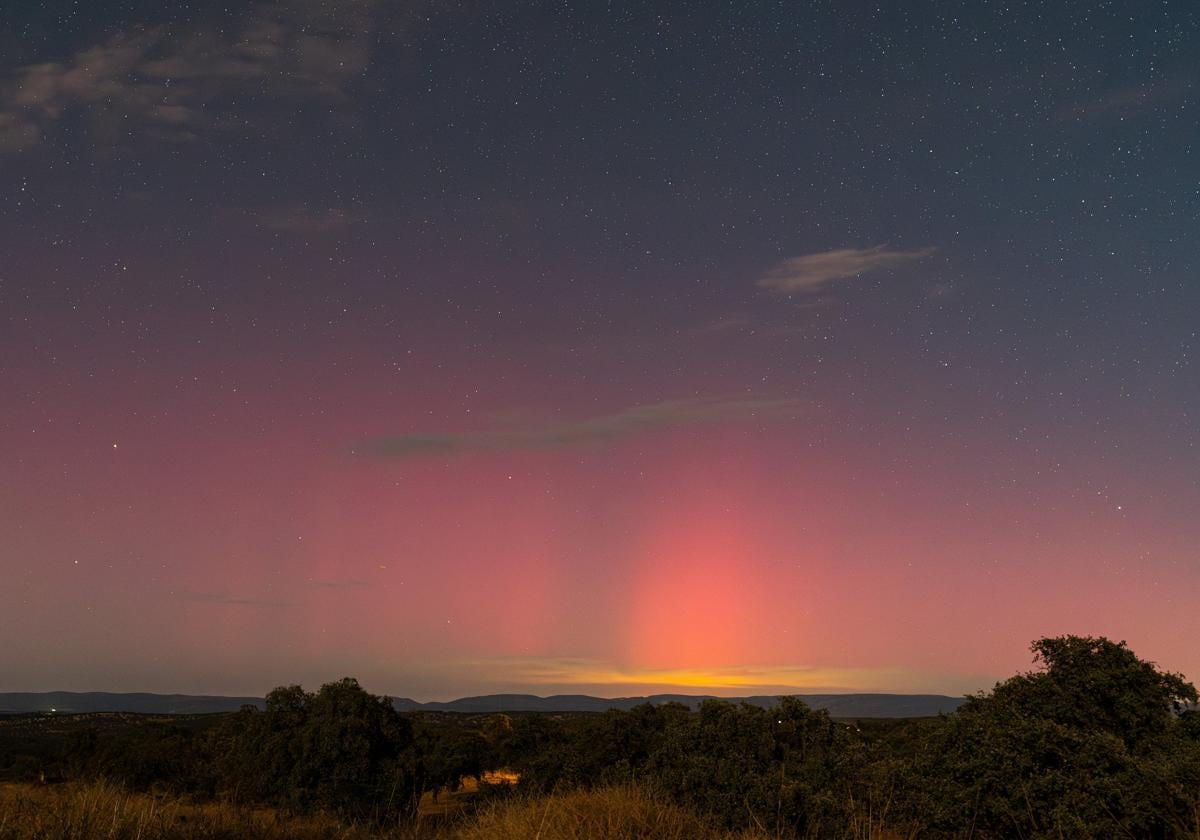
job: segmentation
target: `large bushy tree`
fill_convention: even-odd
[[[1197,690],[1180,675],[1159,670],[1153,663],[1141,660],[1122,642],[1092,637],[1064,636],[1037,640],[1032,647],[1038,669],[1012,678],[996,687],[990,698],[975,698],[972,703],[986,702],[1007,707],[1017,713],[1026,712],[1077,730],[1111,733],[1132,747],[1170,728],[1186,707],[1197,702]]]
[[[1124,644],[1101,638],[1068,636],[1038,640],[1032,647],[1037,668],[998,684],[992,692],[973,697],[955,714],[945,718],[914,757],[908,784],[914,816],[922,813],[933,828],[950,834],[968,832],[978,837],[1174,837],[1196,828],[1200,813],[1200,762],[1181,713],[1197,699],[1196,689],[1179,675],[1165,672],[1140,659]]]
[[[383,819],[414,811],[422,791],[415,770],[414,742],[411,722],[397,713],[389,699],[370,695],[353,679],[342,679],[309,693],[297,686],[279,688],[268,694],[265,711],[248,710],[238,714],[221,736],[223,755],[219,758],[218,777],[228,790],[248,799],[263,801],[303,811],[328,810],[359,818]]]

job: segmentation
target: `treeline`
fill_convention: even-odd
[[[1125,644],[1096,638],[1062,637],[1035,642],[1036,668],[969,700],[957,713],[933,719],[855,726],[786,697],[773,709],[709,700],[695,713],[678,704],[578,716],[523,715],[464,718],[448,715],[398,714],[387,699],[370,695],[349,679],[323,686],[313,694],[294,687],[273,690],[263,711],[246,709],[199,733],[159,724],[108,737],[76,736],[59,758],[69,774],[81,778],[105,776],[135,788],[164,787],[181,792],[267,804],[297,812],[327,811],[358,820],[389,822],[411,819],[423,794],[455,787],[462,779],[505,767],[520,775],[519,788],[540,793],[632,784],[652,789],[728,828],[758,828],[776,836],[817,837],[862,836],[864,827],[901,836],[1003,838],[1200,837],[1200,718],[1194,686],[1137,658]],[[483,795],[509,795],[506,789],[485,790]]]

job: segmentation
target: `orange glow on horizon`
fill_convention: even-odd
[[[495,659],[464,661],[430,666],[435,672],[445,667],[469,671],[477,685],[487,686],[488,692],[533,691],[540,694],[587,693],[611,697],[663,693],[704,694],[742,696],[760,694],[816,693],[971,693],[990,684],[985,676],[966,676],[947,681],[945,675],[921,672],[902,667],[839,667],[788,665],[676,668],[625,667],[604,661],[566,658],[504,657]]]

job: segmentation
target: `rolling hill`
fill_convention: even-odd
[[[47,692],[43,693],[0,693],[0,713],[56,712],[61,713],[122,712],[153,714],[198,714],[236,711],[244,705],[264,706],[262,698],[139,693],[71,692]],[[525,712],[600,712],[610,709],[629,709],[644,703],[659,705],[670,702],[681,703],[695,709],[704,699],[722,699],[769,707],[777,701],[777,695],[736,698],[715,698],[710,695],[663,694],[608,699],[586,695],[557,695],[545,697],[522,694],[493,694],[440,702],[420,702],[403,698],[392,700],[399,711],[430,711],[470,713]],[[876,694],[796,694],[813,708],[826,710],[835,718],[875,718],[928,717],[953,711],[963,702],[962,698],[939,695]]]

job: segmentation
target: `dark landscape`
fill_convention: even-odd
[[[241,697],[213,697],[135,693],[73,692],[0,693],[0,713],[55,712],[62,714],[101,712],[125,712],[147,714],[199,714],[236,711],[245,705],[264,706],[263,698]],[[431,711],[470,713],[524,712],[600,712],[612,709],[628,710],[644,704],[657,706],[669,703],[679,704],[694,710],[704,701],[718,699],[768,708],[778,704],[779,696],[719,697],[711,695],[666,694],[608,699],[581,695],[558,695],[547,697],[509,694],[462,698],[446,702],[418,702],[403,698],[391,698],[393,706],[400,712]],[[932,695],[852,694],[805,695],[794,695],[812,709],[825,711],[835,718],[910,718],[932,716],[953,711],[963,702],[962,698]]]
[[[578,698],[542,700],[540,710],[405,710],[345,679],[311,692],[284,686],[236,711],[171,715],[122,712],[0,714],[0,777],[10,785],[0,802],[0,828],[14,837],[72,837],[126,820],[117,836],[177,837],[185,820],[192,837],[259,836],[467,837],[523,838],[552,814],[560,837],[984,837],[1195,837],[1200,830],[1200,716],[1196,689],[1178,675],[1162,672],[1121,644],[1100,638],[1060,637],[1034,643],[1035,667],[939,716],[839,719],[792,696],[759,703],[714,699],[633,703],[630,707],[580,712]],[[528,706],[523,698],[471,698],[466,706]]]

